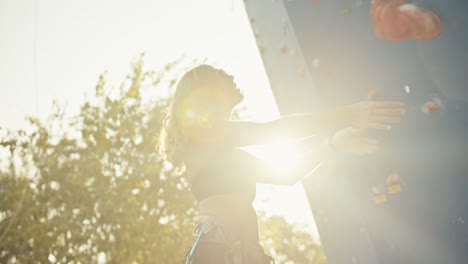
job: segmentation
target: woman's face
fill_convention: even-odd
[[[244,97],[233,80],[234,80],[234,77],[223,72],[221,72],[220,75],[220,79],[216,86],[218,86],[215,88],[219,89],[220,94],[218,95],[219,99],[217,100],[222,100],[226,105],[230,112],[232,109],[234,107],[242,101]]]
[[[229,118],[233,108],[242,101],[244,97],[233,81],[233,77],[221,71],[219,71],[216,80],[212,83],[201,86],[194,89],[190,93],[183,101],[178,111],[180,120],[185,126],[189,126],[197,124],[203,127],[208,127],[217,122],[224,119]]]

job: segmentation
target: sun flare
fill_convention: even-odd
[[[297,159],[299,155],[298,150],[296,146],[290,142],[284,141],[276,141],[264,146],[259,147],[255,147],[252,154],[258,156],[269,164],[273,168],[280,171],[285,172],[289,171],[293,169],[299,165]]]

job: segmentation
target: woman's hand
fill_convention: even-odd
[[[346,116],[348,116],[351,125],[356,128],[362,129],[371,128],[385,130],[390,130],[392,127],[388,124],[395,124],[401,122],[400,116],[404,115],[406,111],[405,111],[403,103],[399,102],[383,102],[364,101],[345,106],[344,109]]]
[[[368,154],[366,155],[372,154],[379,150],[380,146],[378,141],[374,139],[364,137],[361,133],[364,130],[350,127],[337,131],[330,139],[329,143],[331,148],[339,152],[344,152],[362,156]]]

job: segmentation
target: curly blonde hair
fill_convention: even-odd
[[[185,165],[187,146],[190,140],[183,132],[181,122],[181,117],[182,105],[189,94],[197,88],[207,85],[215,84],[221,74],[226,74],[225,72],[209,65],[204,64],[195,67],[187,71],[178,82],[176,88],[171,105],[163,122],[159,140],[158,149],[162,157],[173,165],[179,173],[185,173]]]

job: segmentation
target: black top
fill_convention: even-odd
[[[196,174],[193,181],[191,183],[191,189],[198,202],[210,196],[224,194],[237,194],[253,202],[256,192],[256,184],[255,175],[248,175],[249,169],[245,166],[249,164],[248,160],[253,158],[249,154],[241,150],[235,149],[225,149],[214,152],[206,163]]]
[[[252,168],[251,163],[255,158],[249,154],[241,150],[232,148],[219,150],[210,153],[207,157],[203,157],[203,164],[192,177],[191,186],[191,191],[198,201],[200,201],[210,196],[228,194],[234,196],[238,205],[236,208],[228,207],[231,205],[226,205],[228,210],[219,217],[223,218],[228,218],[234,225],[225,228],[227,234],[233,240],[237,240],[248,241],[258,243],[259,240],[257,215],[252,205],[254,199],[256,194],[256,180]],[[190,167],[187,167],[187,172],[191,174]]]

